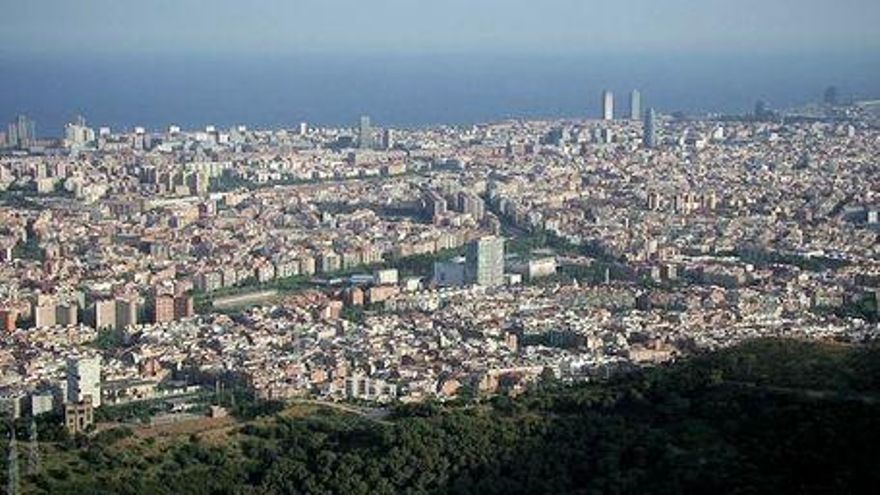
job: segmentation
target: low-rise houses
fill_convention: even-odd
[[[638,122],[508,121],[469,127],[395,131],[395,150],[350,150],[345,130],[322,129],[305,135],[234,128],[227,131],[105,134],[71,154],[0,156],[0,378],[4,403],[19,414],[64,410],[71,432],[87,430],[96,407],[236,384],[250,387],[263,399],[314,397],[336,400],[412,401],[471,393],[519,393],[546,370],[564,380],[586,380],[607,369],[671,360],[699,348],[715,348],[763,335],[860,341],[875,338],[880,254],[876,226],[879,138],[877,129],[856,121],[844,132],[836,122],[730,122],[664,119],[663,134],[652,149],[641,147]],[[99,353],[97,389],[94,368],[70,358]]]

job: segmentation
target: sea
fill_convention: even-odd
[[[228,54],[45,55],[0,53],[0,124],[23,112],[36,121],[40,136],[61,136],[64,123],[82,114],[92,127],[107,126],[119,131],[139,126],[158,131],[172,124],[188,129],[216,126],[246,125],[252,128],[292,128],[305,121],[314,126],[353,126],[361,115],[369,115],[377,126],[412,128],[444,124],[463,125],[513,118],[594,118],[599,116],[602,90],[614,91],[617,116],[627,113],[629,91],[640,90],[644,107],[655,107],[659,112],[712,113],[746,113],[761,99],[772,108],[787,108],[818,101],[829,84],[837,86],[842,99],[880,99],[880,54],[610,54],[344,54],[252,55]]]

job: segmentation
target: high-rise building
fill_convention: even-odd
[[[203,196],[208,193],[210,182],[210,177],[205,171],[198,171],[189,175],[184,175],[184,183],[189,189],[190,194]]]
[[[101,300],[95,302],[94,310],[95,312],[94,324],[96,329],[117,329],[116,314],[116,301],[111,299]]]
[[[447,201],[440,194],[435,191],[427,191],[423,197],[423,205],[424,203],[426,213],[434,220],[446,214],[448,207]]]
[[[602,97],[602,116],[603,120],[613,120],[614,116],[614,99],[612,91],[604,90]]]
[[[373,138],[373,131],[370,118],[369,116],[361,116],[359,123],[359,128],[358,143],[360,149],[371,149],[374,147]]]
[[[60,304],[56,306],[56,325],[65,326],[75,326],[78,322],[78,306],[74,303],[69,302],[64,304]]]
[[[319,265],[321,273],[325,274],[340,271],[342,262],[341,258],[338,254],[331,250],[332,251],[326,251],[320,254],[318,265]]]
[[[180,295],[174,298],[174,317],[176,320],[188,318],[192,317],[194,314],[194,301],[192,296],[184,294],[185,295]]]
[[[35,305],[33,311],[35,328],[45,328],[54,326],[57,324],[56,315],[56,304],[52,302]]]
[[[653,108],[649,108],[646,112],[644,117],[643,142],[644,147],[649,148],[656,148],[657,142],[656,115]]]
[[[68,402],[80,403],[86,400],[90,396],[92,407],[98,407],[101,403],[101,364],[100,357],[94,357],[90,358],[76,358],[68,359],[67,364],[67,396]]]
[[[22,149],[27,148],[34,144],[36,137],[35,126],[35,122],[29,119],[24,115],[18,115],[14,122],[10,123],[8,127],[7,142],[10,147]]]
[[[479,222],[484,218],[485,212],[485,205],[483,200],[478,196],[470,192],[463,191],[458,193],[457,198],[457,204],[458,210],[465,214],[469,214],[474,220]]]
[[[465,268],[465,274],[467,282],[482,286],[491,287],[502,285],[504,281],[504,239],[496,236],[486,236],[471,242],[467,248]]]
[[[118,298],[116,301],[116,327],[119,329],[124,329],[132,325],[137,325],[138,322],[137,303],[136,299]]]
[[[641,119],[641,93],[637,90],[633,90],[630,95],[630,120],[637,121]]]
[[[165,323],[174,321],[174,298],[168,295],[160,295],[155,298],[153,310],[153,323]]]

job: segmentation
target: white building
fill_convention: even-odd
[[[75,149],[81,148],[95,141],[96,138],[94,130],[86,126],[85,118],[81,117],[77,117],[76,121],[65,125],[65,143],[67,147]]]
[[[72,358],[67,360],[67,396],[68,402],[74,402],[78,403],[84,401],[86,397],[91,397],[91,402],[94,407],[99,407],[101,403],[101,357],[93,357],[91,358]]]
[[[382,269],[374,272],[374,277],[376,285],[397,285],[399,280],[398,275],[398,271],[395,269]]]
[[[607,90],[603,92],[602,103],[602,112],[603,120],[609,121],[614,119],[614,97],[612,92]]]
[[[541,259],[529,260],[527,267],[527,275],[530,281],[537,278],[554,275],[556,271],[557,266],[555,257],[546,257]]]

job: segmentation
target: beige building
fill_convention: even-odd
[[[91,398],[87,397],[86,399],[80,402],[70,402],[65,405],[64,415],[65,419],[65,426],[70,434],[84,433],[94,424],[93,409]]]
[[[113,300],[101,300],[95,302],[95,329],[116,329],[116,302]]]

